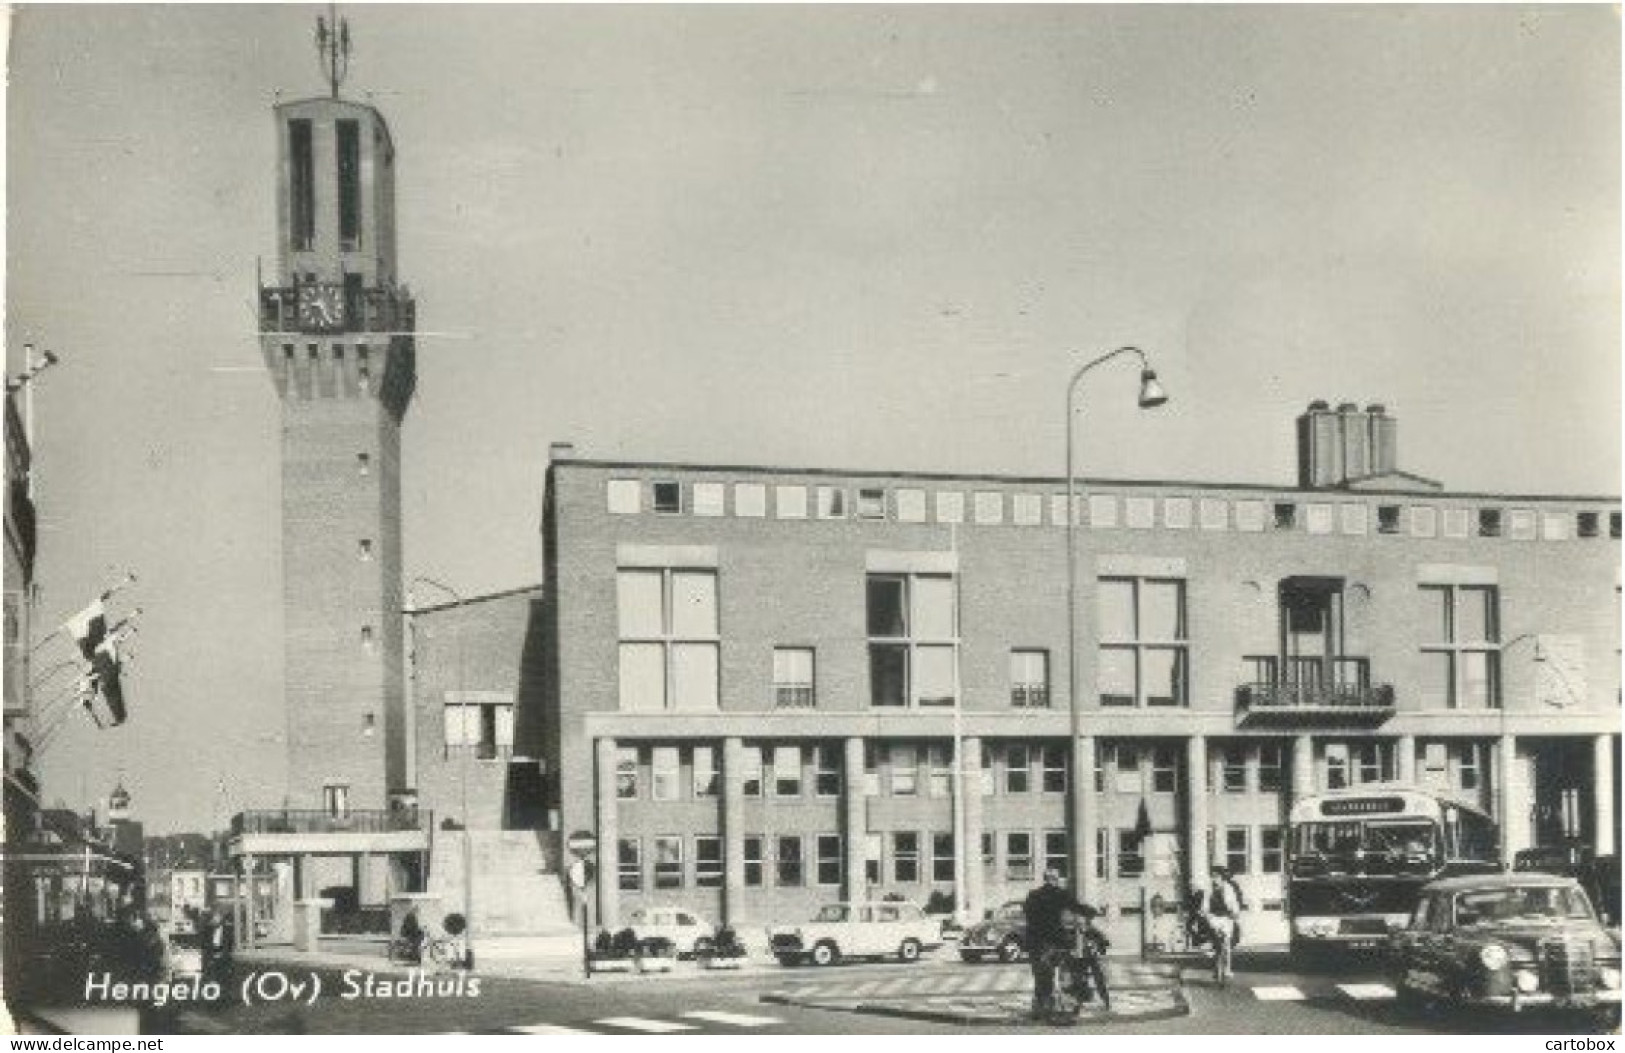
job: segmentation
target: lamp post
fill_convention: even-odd
[[[462,757],[459,768],[461,808],[463,827],[463,911],[465,924],[464,937],[466,953],[465,964],[471,968],[474,960],[474,874],[472,846],[472,819],[469,808],[468,785],[468,767],[473,746],[468,742],[468,731],[463,634],[460,627],[453,626],[456,656],[456,677]],[[435,588],[452,597],[454,607],[460,608],[465,602],[461,593],[446,584],[425,576],[412,578],[411,585],[421,584]]]
[[[1072,776],[1074,844],[1072,886],[1080,899],[1089,875],[1083,874],[1084,838],[1092,836],[1092,831],[1084,829],[1081,805],[1088,791],[1085,780],[1093,774],[1082,770],[1082,751],[1078,748],[1083,728],[1081,702],[1077,632],[1077,559],[1075,541],[1078,513],[1074,469],[1074,401],[1081,379],[1093,369],[1119,356],[1131,354],[1140,359],[1141,380],[1138,404],[1142,409],[1162,406],[1168,399],[1143,351],[1136,347],[1123,346],[1102,355],[1077,368],[1071,376],[1066,393],[1066,456],[1067,505],[1066,509],[1068,662],[1069,709],[1071,738],[1070,751],[1074,759]]]

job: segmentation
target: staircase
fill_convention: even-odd
[[[471,849],[475,880],[472,894],[475,931],[490,936],[519,935],[530,936],[563,935],[575,933],[559,870],[558,834],[544,831],[478,830],[471,832]],[[436,831],[433,838],[427,892],[438,895],[444,912],[461,912],[464,904],[464,831]]]

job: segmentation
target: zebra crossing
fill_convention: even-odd
[[[1388,984],[1367,982],[1363,983],[1343,983],[1331,985],[1331,990],[1319,989],[1309,989],[1293,984],[1259,985],[1247,988],[1257,1001],[1272,1002],[1285,1002],[1308,1001],[1340,996],[1357,1001],[1387,1001],[1396,998],[1395,988]]]
[[[570,1036],[625,1034],[677,1034],[698,1032],[707,1028],[748,1030],[764,1028],[785,1023],[781,1018],[718,1010],[692,1010],[669,1017],[613,1016],[567,1025],[544,1022],[526,1025],[512,1025],[483,1032],[487,1034]]]

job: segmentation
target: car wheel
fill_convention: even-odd
[[[921,946],[918,940],[911,938],[904,940],[900,946],[898,952],[899,959],[904,962],[913,962],[919,959],[921,952]]]
[[[1012,936],[1006,938],[999,947],[999,956],[1002,961],[1008,963],[1013,963],[1020,960],[1024,954],[1024,949],[1020,940]]]
[[[817,966],[832,966],[840,961],[840,951],[833,942],[825,940],[815,945],[811,953],[811,961]]]
[[[963,950],[959,952],[962,961],[969,963],[980,963],[983,959],[983,954],[978,951],[973,951]]]

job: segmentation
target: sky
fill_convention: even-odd
[[[402,433],[406,575],[430,575],[470,595],[540,582],[539,514],[549,442],[598,458],[1061,476],[1064,466],[1064,384],[1076,364],[1126,342],[1147,349],[1173,400],[1155,415],[1137,414],[1128,364],[1092,375],[1081,399],[1082,475],[1292,484],[1292,420],[1311,399],[1381,401],[1399,418],[1399,467],[1469,492],[1620,494],[1620,26],[1613,6],[378,6],[345,7],[356,49],[343,93],[381,108],[397,144],[400,271],[418,300],[420,381]],[[274,253],[274,103],[325,92],[312,39],[318,5],[22,5],[9,21],[7,139],[7,371],[27,340],[62,356],[36,386],[36,485],[42,523],[38,637],[130,570],[140,579],[115,599],[114,614],[141,607],[126,727],[102,732],[75,720],[52,738],[41,764],[46,797],[82,807],[122,778],[150,831],[208,828],[282,793],[279,408],[255,338],[256,263]],[[68,656],[61,637],[38,644],[39,675]]]

